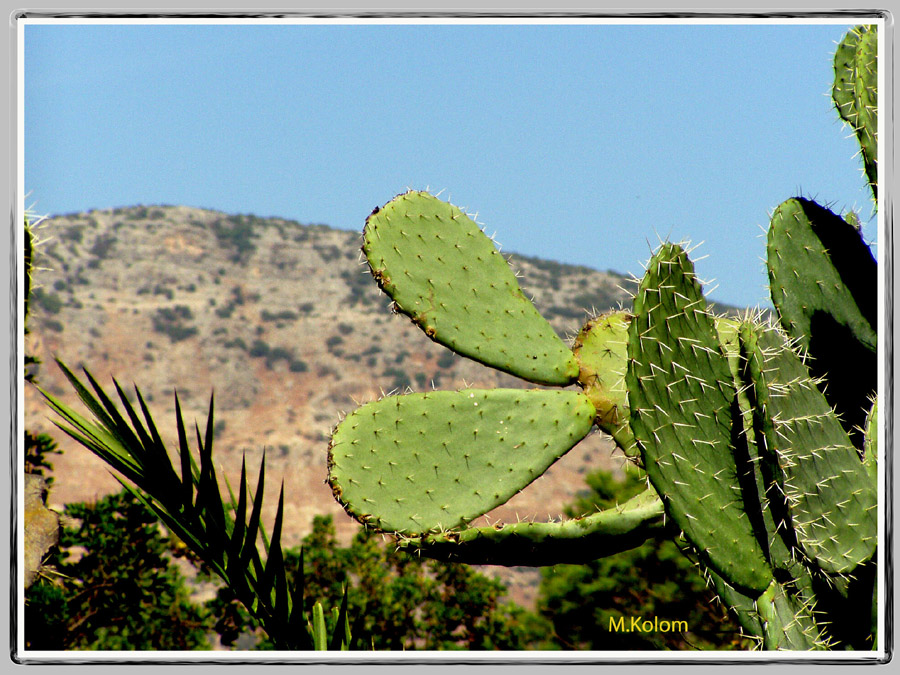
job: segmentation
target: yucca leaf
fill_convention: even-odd
[[[105,413],[103,417],[98,416],[98,419],[119,442],[141,464],[145,463],[145,453],[138,436],[119,412],[115,404],[108,396],[99,384],[87,369],[83,368],[84,373],[94,390]]]
[[[144,450],[154,447],[154,442],[147,433],[124,392],[114,378],[113,383],[116,390],[129,418],[131,425],[138,437],[137,449]],[[146,459],[151,454],[145,451],[144,458]]]
[[[313,607],[312,614],[312,626],[311,626],[313,641],[313,649],[317,651],[325,651],[328,647],[326,625],[325,627],[324,609],[321,602],[316,602]]]
[[[179,400],[176,392],[175,397],[176,417],[176,421],[179,449],[181,472],[180,482],[181,486],[180,493],[181,497],[180,501],[185,513],[192,513],[194,505],[193,502],[194,478],[191,470],[190,455],[190,451]]]
[[[305,623],[305,586],[304,563],[304,552],[301,545],[299,565],[294,579],[291,610],[288,622],[289,632],[293,635],[299,634],[302,630]]]
[[[70,423],[72,428],[53,420],[54,425],[105,461],[118,471],[136,483],[141,483],[143,474],[140,466],[135,462],[131,456],[123,452],[116,439],[102,428],[91,423],[44,391],[40,390],[52,409],[64,419]]]
[[[224,577],[221,568],[215,561],[207,560],[205,545],[193,532],[163,507],[159,505],[153,497],[142,492],[115,475],[114,477],[120,484],[153,512],[173,534],[177,536],[195,553],[204,559],[217,574]]]
[[[263,569],[255,543],[258,535],[264,485],[265,475],[265,454],[262,459],[250,516],[248,521],[244,547],[240,557],[241,566],[249,570],[249,562],[253,562],[257,577],[261,576]]]
[[[274,604],[276,619],[281,625],[287,625],[289,618],[288,597],[283,554],[280,544],[281,533],[283,521],[284,491],[282,483],[271,539],[272,543],[267,559],[263,585],[267,587],[274,586],[275,596]]]
[[[173,461],[138,387],[134,387],[139,405],[132,404],[117,381],[112,380],[123,409],[119,408],[86,368],[82,368],[93,392],[58,359],[59,366],[95,420],[91,421],[40,389],[43,396],[63,421],[54,424],[117,471],[116,480],[159,518],[172,534],[177,537],[226,582],[254,618],[259,621],[279,649],[325,649],[329,640],[322,605],[306,630],[302,552],[298,576],[289,594],[281,542],[284,514],[284,488],[282,483],[271,539],[260,524],[265,483],[265,453],[261,461],[255,493],[249,490],[245,457],[242,463],[238,497],[224,476],[229,502],[226,509],[212,457],[214,433],[214,400],[211,396],[205,431],[194,423],[200,466],[191,451],[180,402],[176,392],[175,401],[180,474],[175,470]],[[338,638],[332,638],[332,644],[343,645],[349,632],[345,601],[336,616]],[[261,537],[267,556],[264,565],[256,542]]]
[[[114,422],[108,415],[103,407],[94,397],[91,393],[81,382],[60,360],[56,361],[82,401],[104,428],[108,430],[112,435],[112,430],[115,426]]]
[[[340,608],[339,610],[333,609],[334,620],[334,631],[329,646],[329,650],[349,650],[351,636],[350,632],[348,610],[348,588],[346,585],[343,590],[343,596]]]
[[[234,525],[231,537],[232,548],[236,551],[238,559],[244,544],[244,536],[246,529],[247,493],[246,470],[246,464],[245,457],[242,457],[242,462],[239,489],[238,503],[235,508]]]
[[[211,447],[208,451],[200,435],[199,427],[195,425],[195,429],[201,461],[200,477],[197,489],[197,502],[205,516],[206,528],[210,535],[210,548],[217,557],[223,555],[227,544],[226,523],[224,513],[224,507],[211,456]]]
[[[260,577],[260,593],[262,597],[269,598],[274,587],[278,573],[279,563],[283,573],[283,563],[280,559],[281,554],[279,541],[282,524],[283,510],[283,486],[282,486],[273,529],[272,541],[275,543],[268,549],[266,562],[264,570]]]

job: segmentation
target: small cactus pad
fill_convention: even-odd
[[[874,485],[869,480],[859,454],[816,385],[810,378],[802,361],[787,345],[777,329],[773,327],[759,333],[757,347],[762,365],[760,379],[754,383],[757,390],[765,390],[768,401],[764,411],[771,423],[772,433],[767,434],[766,441],[770,451],[775,454],[784,477],[784,486],[794,530],[803,552],[826,572],[847,573],[873,556],[877,539],[877,497]]]
[[[767,414],[770,392],[765,386],[755,387],[754,383],[763,382],[763,358],[758,347],[758,337],[764,326],[748,318],[740,324],[738,333],[740,350],[739,397],[745,420],[743,434],[746,439],[750,462],[754,469],[766,538],[765,545],[767,558],[774,569],[788,571],[792,575],[797,576],[795,560],[796,537],[790,525],[790,516],[784,488],[784,477],[774,452],[769,446],[769,440],[775,432],[775,425]],[[745,398],[750,407],[743,406]]]
[[[458,353],[492,367],[539,384],[564,386],[572,383],[578,375],[578,367],[573,354],[522,292],[514,273],[491,241],[469,217],[459,209],[425,192],[409,192],[399,196],[369,216],[366,223],[363,249],[377,283],[392,299],[401,312],[408,315],[432,339]]]
[[[877,126],[878,120],[877,97],[877,25],[862,25],[848,32],[836,50],[834,61],[835,77],[832,92],[834,104],[841,118],[853,128],[861,147],[866,175],[873,194],[877,199]]]
[[[364,405],[346,417],[335,430],[329,450],[329,482],[336,498],[352,516],[378,529],[412,535],[455,528],[502,504],[545,472],[548,467],[586,436],[592,427],[595,411],[585,395],[571,391],[493,389],[489,390],[440,391],[389,397]]]
[[[716,593],[721,600],[732,612],[747,636],[763,636],[763,626],[756,609],[755,598],[746,595],[737,590],[729,584],[719,575],[707,568],[701,568],[701,572],[711,581]]]
[[[864,464],[873,485],[877,485],[877,462],[878,440],[878,407],[876,399],[873,403],[866,421],[865,430],[864,455]]]
[[[827,376],[826,398],[837,411],[855,444],[861,448],[861,438],[852,429],[863,426],[868,400],[877,387],[877,264],[869,249],[854,226],[829,210],[809,200],[796,198],[782,202],[773,215],[768,236],[768,261],[771,295],[785,332],[813,357],[809,365],[812,375],[816,378]]]
[[[662,502],[651,488],[617,506],[582,518],[555,522],[521,522],[493,527],[468,528],[458,532],[441,533],[414,539],[400,540],[400,547],[411,552],[447,562],[517,566],[526,563],[530,566],[545,566],[559,564],[582,564],[636,547],[657,536],[671,535],[671,529],[666,523]]]
[[[728,362],[720,348],[714,320],[708,313],[705,300],[688,256],[680,246],[664,243],[650,261],[634,301],[634,317],[629,328],[627,384],[629,389],[632,429],[642,453],[645,468],[668,512],[709,565],[737,588],[763,592],[773,577],[744,506],[738,468],[732,443],[735,385]]]
[[[623,311],[613,311],[601,315],[586,323],[575,339],[573,350],[580,367],[578,380],[597,411],[597,425],[612,436],[627,456],[639,456],[630,427],[625,376],[627,353],[628,325],[632,315]]]
[[[814,619],[814,610],[808,603],[774,580],[771,585],[756,601],[756,607],[764,629],[763,636],[763,648],[769,650],[817,650],[827,648]]]

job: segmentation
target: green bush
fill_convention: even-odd
[[[192,313],[188,307],[181,305],[176,305],[175,307],[158,309],[152,319],[154,331],[167,335],[173,343],[186,339],[196,334],[199,330],[194,326],[187,325],[189,321],[193,319]]]
[[[162,533],[153,514],[130,493],[123,491],[93,503],[68,504],[64,514],[79,524],[63,527],[57,552],[51,554],[48,565],[56,574],[44,573],[25,593],[25,646],[31,650],[194,650],[211,648],[207,635],[213,629],[209,612],[190,600],[190,591],[169,554],[173,543]]]

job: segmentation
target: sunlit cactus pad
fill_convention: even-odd
[[[495,368],[540,384],[565,385],[575,380],[579,370],[572,353],[521,290],[514,273],[491,241],[462,210],[426,192],[409,192],[399,196],[369,216],[366,223],[363,249],[377,283],[394,301],[399,310],[409,316],[432,339],[458,353]]]
[[[580,367],[578,380],[597,411],[597,425],[611,435],[628,457],[639,455],[628,420],[629,416],[627,390],[625,379],[627,356],[628,327],[632,316],[626,311],[610,311],[592,319],[584,325],[575,340],[573,349]]]
[[[835,53],[834,64],[835,77],[832,92],[832,97],[839,114],[856,132],[863,157],[865,172],[874,195],[877,196],[877,129],[878,123],[877,90],[878,71],[877,66],[877,27],[873,25],[861,25],[850,31],[844,36]]]
[[[439,391],[390,397],[362,406],[346,417],[336,428],[329,451],[329,481],[336,497],[352,516],[379,529],[412,535],[454,528],[502,504],[533,481],[591,431],[595,411],[585,395],[571,391],[519,390],[488,390]]]
[[[664,243],[650,261],[634,302],[634,317],[629,328],[629,361],[626,379],[630,397],[632,429],[643,456],[646,471],[669,512],[711,567],[739,587],[758,592],[766,590],[773,576],[744,507],[732,441],[733,415],[741,415],[735,404],[736,388],[728,362],[720,348],[714,318],[709,315],[700,285],[685,251],[678,245]]]

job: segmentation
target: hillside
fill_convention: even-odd
[[[346,412],[387,392],[436,388],[532,386],[456,355],[431,341],[405,317],[391,314],[388,299],[378,290],[360,256],[360,234],[273,218],[264,219],[185,207],[131,207],[54,217],[41,225],[36,261],[36,286],[26,350],[43,360],[37,375],[44,388],[74,405],[77,399],[52,361],[55,355],[74,369],[84,364],[106,387],[114,376],[123,386],[138,384],[162,432],[171,441],[175,435],[173,392],[176,388],[187,420],[204,422],[211,392],[215,392],[217,464],[236,485],[243,454],[254,468],[265,451],[267,465],[266,520],[271,526],[280,480],[285,484],[285,544],[296,545],[309,528],[314,514],[333,513],[340,535],[346,539],[357,527],[334,500],[325,482],[325,459],[330,430]],[[624,279],[613,274],[531,258],[511,257],[524,289],[562,337],[570,341],[592,308],[600,311],[627,301]],[[583,485],[583,475],[590,470],[621,465],[609,441],[598,432],[589,437],[510,503],[489,514],[490,521],[556,517]],[[32,387],[26,388],[26,428],[54,434],[65,453],[51,458],[55,468],[51,505],[93,499],[120,488],[101,462],[56,430],[39,395]]]

